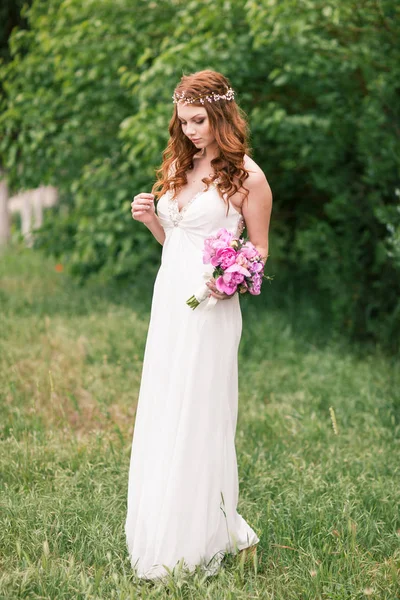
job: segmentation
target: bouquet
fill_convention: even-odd
[[[203,264],[211,264],[214,268],[212,275],[215,280],[215,285],[218,291],[231,295],[237,291],[241,293],[248,292],[253,295],[260,295],[262,278],[273,279],[264,274],[264,262],[253,244],[248,240],[238,237],[224,229],[219,229],[215,236],[204,239]],[[186,302],[193,310],[211,294],[207,285],[203,284]],[[205,273],[204,277],[210,279],[210,273]]]

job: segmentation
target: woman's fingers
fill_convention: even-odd
[[[221,293],[217,288],[214,281],[213,280],[206,283],[209,288],[210,289],[216,293],[222,294]]]
[[[139,193],[133,197],[134,200],[142,198],[143,199],[154,199],[154,195],[150,193]]]
[[[218,290],[215,285],[216,284],[211,281],[210,281],[206,284],[210,290],[212,296],[218,299],[226,299],[230,298],[230,296],[222,292],[218,291]]]
[[[149,211],[154,209],[154,194],[142,193],[137,195],[136,195],[131,203],[131,214],[134,219],[139,219],[146,215]]]
[[[132,218],[140,222],[144,223],[148,223],[154,218],[155,212],[154,194],[143,192],[134,196],[131,205],[131,214]]]
[[[208,281],[207,285],[209,288],[212,296],[216,297],[218,299],[227,299],[231,298],[234,294],[227,294],[223,292],[220,292],[216,287],[214,283]]]
[[[151,210],[151,205],[141,204],[135,204],[133,205],[132,206],[132,210],[139,211],[148,211],[150,208]]]
[[[135,196],[134,196],[132,204],[135,203],[141,203],[152,204],[154,200],[154,195],[150,194],[142,193]]]
[[[140,199],[132,202],[131,205],[133,207],[147,208],[152,206],[153,205],[153,201],[147,201]]]
[[[135,196],[134,197],[132,203],[131,201],[131,206],[132,208],[147,209],[153,205],[154,201],[154,195],[152,194],[145,193],[141,193]]]
[[[223,293],[218,292],[218,293],[211,291],[211,296],[215,297],[215,298],[223,300],[223,299],[227,299],[231,296],[229,296]]]

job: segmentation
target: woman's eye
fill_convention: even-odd
[[[204,123],[204,118],[203,120],[195,122],[195,123],[199,125],[203,123]],[[183,126],[186,126],[186,123],[185,122],[181,122],[182,127]]]

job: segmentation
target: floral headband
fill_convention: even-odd
[[[226,93],[221,95],[214,92],[212,92],[209,94],[204,94],[197,97],[185,97],[185,90],[181,93],[174,92],[173,99],[173,103],[183,102],[184,105],[189,104],[196,102],[201,102],[199,103],[204,104],[206,100],[210,102],[221,100],[225,100],[229,101],[234,100],[234,90],[228,87]]]

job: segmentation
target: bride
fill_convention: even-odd
[[[203,240],[223,228],[239,236],[246,225],[248,236],[265,262],[268,256],[268,234],[272,203],[272,193],[263,171],[249,156],[248,128],[244,113],[235,102],[234,92],[225,76],[211,69],[183,77],[173,93],[173,113],[169,126],[170,138],[151,193],[137,193],[131,205],[133,218],[146,226],[163,247],[160,267],[155,280],[131,452],[125,531],[131,565],[137,576],[146,579],[164,578],[175,569],[186,569],[192,572],[198,566],[208,574],[217,573],[224,554],[255,550],[259,538],[253,529],[237,511],[238,495],[238,471],[235,447],[238,401],[238,349],[242,328],[242,319],[238,294],[229,295],[219,292],[202,260]],[[193,310],[185,303],[207,277],[210,297]]]

